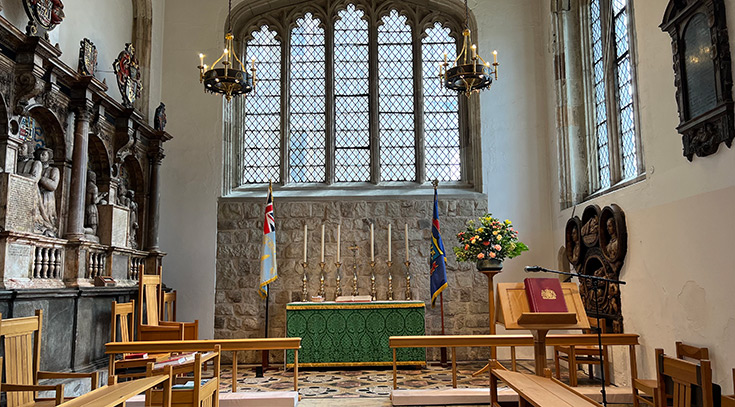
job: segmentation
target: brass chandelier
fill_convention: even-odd
[[[239,58],[233,47],[233,36],[231,26],[231,0],[229,0],[228,19],[228,29],[225,35],[225,47],[222,55],[210,67],[204,63],[204,54],[199,54],[200,61],[199,70],[200,83],[203,83],[205,92],[214,93],[223,95],[228,102],[235,96],[249,93],[254,90],[256,83],[256,77],[255,58],[252,59],[250,70],[251,74],[247,73],[246,67]],[[216,66],[221,63],[221,68]]]
[[[465,28],[463,32],[463,47],[450,69],[447,53],[444,54],[444,62],[439,65],[439,77],[445,88],[463,94],[469,97],[473,94],[485,89],[489,89],[494,79],[497,80],[498,76],[497,50],[493,52],[494,60],[492,64],[485,61],[478,53],[476,44],[471,44],[471,31],[469,28],[469,9],[467,0],[465,0],[465,9],[466,13]]]

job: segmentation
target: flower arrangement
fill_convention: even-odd
[[[518,233],[513,227],[510,220],[501,221],[490,214],[486,214],[477,220],[468,221],[466,230],[459,232],[457,238],[459,245],[453,248],[458,262],[473,262],[486,259],[494,259],[501,262],[507,258],[513,258],[528,250],[527,246],[518,240]]]

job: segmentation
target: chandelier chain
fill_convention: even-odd
[[[469,15],[468,0],[465,0],[465,20],[466,26],[465,28],[469,29]]]
[[[228,32],[232,33],[231,22],[231,16],[232,0],[229,0],[228,11]]]

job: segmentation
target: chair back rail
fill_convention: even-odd
[[[111,330],[111,342],[117,342],[118,332],[119,327],[120,339],[121,342],[128,342],[134,340],[134,325],[135,301],[132,300],[128,303],[118,303],[113,300],[112,307]]]
[[[710,360],[709,355],[709,351],[707,347],[698,347],[691,345],[686,344],[680,341],[676,341],[676,357],[679,359],[690,359],[695,361],[706,360]]]
[[[4,348],[5,372],[7,383],[22,385],[37,385],[36,373],[40,365],[40,341],[42,330],[42,310],[36,310],[35,316],[2,320],[0,314],[0,337],[4,337]],[[14,391],[6,393],[8,406],[21,406],[35,403],[35,391]]]
[[[657,373],[659,400],[666,400],[666,394],[673,394],[672,407],[692,407],[693,389],[696,387],[701,389],[702,401],[702,405],[696,407],[713,407],[714,403],[713,398],[712,377],[711,364],[709,360],[702,360],[699,364],[665,355],[662,349],[656,349]],[[667,378],[671,379],[670,383]],[[667,386],[671,386],[670,390]]]
[[[177,294],[176,290],[171,291],[173,292],[163,293],[162,298],[162,304],[161,308],[162,312],[162,317],[167,321],[176,321],[176,308]]]

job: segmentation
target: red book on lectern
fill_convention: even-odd
[[[531,312],[566,312],[568,311],[559,279],[553,278],[525,278],[524,283],[525,289]]]

